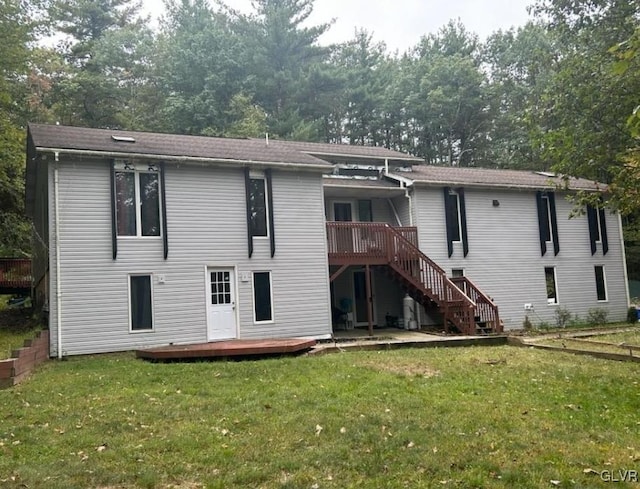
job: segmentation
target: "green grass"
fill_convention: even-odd
[[[0,393],[0,487],[58,488],[115,487],[207,488],[412,488],[417,487],[548,488],[557,480],[560,487],[609,487],[593,470],[637,469],[640,461],[638,380],[640,365],[506,346],[489,348],[415,349],[237,362],[153,364],[134,359],[130,354],[77,357],[45,364],[25,383]]]
[[[600,335],[593,337],[593,339],[598,341],[614,343],[614,344],[625,343],[640,346],[640,328],[636,328],[632,331],[623,332],[614,334]]]

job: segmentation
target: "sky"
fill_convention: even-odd
[[[479,35],[482,41],[495,30],[524,25],[530,18],[526,8],[535,0],[314,0],[314,11],[309,20],[312,26],[336,19],[331,28],[319,41],[324,44],[343,42],[353,38],[356,29],[364,28],[373,35],[373,40],[385,43],[389,51],[397,51],[402,52],[416,45],[423,35],[436,32],[451,19],[460,19],[468,30]],[[143,0],[143,10],[155,17],[161,14],[163,9],[162,0]],[[225,0],[228,5],[242,12],[248,13],[252,11],[251,0]]]

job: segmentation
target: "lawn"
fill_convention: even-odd
[[[566,348],[597,352],[602,352],[626,355],[630,353],[629,349],[621,348],[617,345],[624,343],[629,345],[640,346],[640,328],[635,327],[629,330],[615,333],[605,334],[600,334],[592,336],[578,338],[564,337],[547,338],[536,342],[538,344]],[[631,351],[636,356],[640,355],[640,351]]]
[[[639,410],[640,400],[638,385],[640,366],[546,351],[505,346],[438,349],[413,349],[235,362],[153,364],[134,359],[131,354],[74,357],[45,364],[22,385],[0,392],[0,487],[57,488],[271,488],[406,488],[423,487],[494,488],[610,487],[600,474],[619,474],[619,470],[640,468]]]

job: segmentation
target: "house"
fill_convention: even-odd
[[[33,276],[36,303],[48,305],[52,355],[60,356],[239,338],[292,337],[330,338],[334,327],[440,325],[448,330],[474,334],[521,327],[526,316],[534,323],[552,322],[559,307],[584,317],[592,308],[607,310],[609,320],[624,319],[628,302],[621,228],[618,215],[591,208],[586,215],[568,220],[572,205],[563,196],[578,189],[598,191],[593,182],[571,179],[567,191],[557,191],[553,176],[511,171],[428,167],[416,158],[383,148],[246,139],[229,139],[30,124],[28,129],[26,203],[34,224]]]

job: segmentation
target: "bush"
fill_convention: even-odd
[[[587,323],[590,325],[597,325],[606,324],[609,312],[609,311],[605,309],[601,308],[593,308],[588,311],[587,318]]]
[[[637,312],[635,307],[630,307],[628,308],[627,317],[627,322],[630,323],[634,323],[638,321],[637,316]]]
[[[572,314],[569,310],[565,308],[560,307],[556,309],[555,314],[556,323],[557,327],[564,328],[571,320]]]
[[[523,323],[523,329],[526,331],[530,331],[533,327],[533,326],[527,314],[525,317]]]

